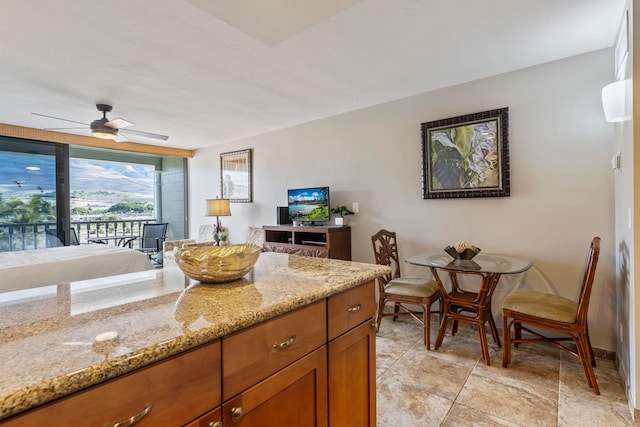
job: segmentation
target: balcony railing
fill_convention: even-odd
[[[139,248],[144,224],[155,223],[156,219],[131,219],[126,220],[86,221],[72,221],[71,226],[76,230],[80,244],[89,243],[90,239],[97,240],[103,237],[108,244],[116,244],[117,240],[105,238],[121,236],[131,236],[136,238],[132,243],[132,247]],[[29,250],[49,247],[52,244],[47,244],[47,230],[55,230],[56,225],[53,221],[44,223],[22,223],[0,224],[0,252]]]

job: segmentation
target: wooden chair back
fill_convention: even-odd
[[[590,250],[588,256],[582,285],[578,303],[578,309],[576,319],[576,323],[579,325],[586,326],[587,322],[588,310],[593,283],[600,250],[600,237],[594,237],[591,243]]]
[[[382,229],[371,237],[376,265],[377,264],[391,267],[391,272],[379,278],[382,286],[386,285],[391,280],[401,277],[399,257],[396,236],[397,233]]]

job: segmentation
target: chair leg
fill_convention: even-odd
[[[505,369],[510,363],[511,352],[510,333],[510,327],[507,315],[503,313],[503,346],[502,350],[503,354],[503,361],[502,365]]]
[[[376,333],[379,331],[381,321],[384,308],[385,304],[385,300],[383,297],[379,297],[375,327]]]
[[[394,312],[393,321],[397,321],[395,320],[399,317],[398,314],[400,309],[400,305],[397,301],[394,306]]]
[[[480,322],[479,324],[478,322],[478,328],[481,347],[482,356],[485,361],[487,365],[490,365],[490,358],[489,354],[487,338],[486,336],[484,322]]]
[[[590,345],[588,341],[588,336],[585,332],[584,334],[578,334],[577,340],[575,340],[578,348],[578,354],[581,360],[585,376],[588,384],[593,390],[593,392],[597,395],[601,394],[600,393],[599,389],[591,361],[591,354]]]
[[[591,345],[589,336],[588,325],[586,328],[586,338],[590,355],[591,363],[593,367],[596,367],[596,363],[595,358],[593,351],[593,347]]]
[[[447,314],[447,313],[446,309],[441,319],[440,325],[434,348],[436,350],[441,346],[445,335],[449,318]]]
[[[497,345],[499,348],[501,345],[500,340],[496,324],[492,314],[489,311],[489,314],[488,319],[490,328],[494,341]]]
[[[423,304],[423,325],[424,333],[423,331],[424,339],[424,343],[428,350],[430,350],[430,304]]]
[[[514,335],[515,347],[519,347],[519,343],[518,341],[522,339],[521,324],[514,318],[513,322],[514,331]]]

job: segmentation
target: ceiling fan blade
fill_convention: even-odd
[[[118,118],[105,123],[105,126],[115,129],[119,129],[131,126],[135,124],[120,118]]]
[[[141,136],[144,137],[158,139],[164,140],[168,140],[169,136],[163,135],[147,132],[130,129],[122,129],[122,132],[128,133]]]
[[[78,127],[75,127],[71,128],[45,128],[42,130],[50,130],[54,131],[61,130],[84,130],[87,128],[85,127],[81,127],[83,128]]]
[[[89,125],[86,123],[70,120],[42,114],[38,113],[34,113],[32,112],[31,114],[40,116],[54,119],[59,120],[80,124],[87,126]]]
[[[118,133],[118,134],[114,139],[115,142],[124,142],[128,141],[127,138],[122,135],[123,134]]]

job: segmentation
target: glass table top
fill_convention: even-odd
[[[532,263],[528,260],[523,258],[513,256],[496,254],[478,254],[471,260],[456,260],[443,251],[441,252],[428,252],[414,256],[406,260],[407,263],[421,266],[438,268],[453,271],[506,274],[514,274],[523,272],[532,267]]]

